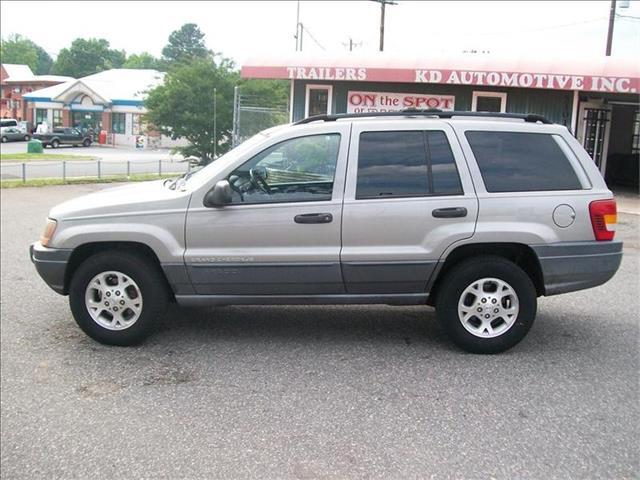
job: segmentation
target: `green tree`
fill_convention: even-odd
[[[1,63],[12,64],[18,64],[27,65],[36,73],[38,64],[38,52],[34,43],[29,39],[18,34],[8,36],[7,40],[3,39],[0,43],[0,57]]]
[[[174,139],[183,138],[190,142],[189,146],[176,149],[186,156],[196,156],[201,164],[207,164],[214,160],[214,146],[217,142],[216,152],[221,155],[231,148],[231,136],[233,108],[233,89],[239,80],[239,76],[232,62],[224,58],[217,62],[210,58],[199,58],[190,62],[176,65],[166,74],[163,84],[150,91],[145,101],[145,105],[148,110],[145,121],[164,134]],[[214,87],[216,91],[216,129],[214,133]]]
[[[125,62],[126,56],[124,51],[120,50],[111,49],[108,41],[104,39],[85,39],[79,38],[74,40],[69,48],[65,48],[61,50],[53,66],[52,73],[60,75],[66,75],[78,78],[93,74],[102,71],[114,68],[120,68]]]
[[[186,62],[196,58],[206,58],[211,56],[212,52],[206,48],[204,41],[204,35],[196,24],[191,23],[187,23],[177,30],[172,32],[169,37],[168,43],[162,50],[163,59],[170,64],[178,62]]]
[[[38,75],[45,75],[50,73],[53,65],[53,61],[50,55],[41,47],[35,44],[34,43],[37,53],[37,62],[35,72]]]
[[[126,69],[148,69],[163,70],[162,61],[158,59],[149,53],[145,52],[138,54],[133,54],[128,56],[122,67]]]

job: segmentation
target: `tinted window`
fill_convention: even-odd
[[[461,194],[462,190],[452,151],[444,131],[387,131],[383,132],[363,132],[360,136],[356,199],[387,197],[392,196],[402,197],[413,196]]]
[[[492,192],[540,191],[551,190],[574,190],[582,188],[580,183],[570,163],[552,136],[548,134],[509,132],[467,131],[466,135],[481,172],[487,191]]]
[[[232,203],[271,203],[331,200],[333,184],[340,141],[340,134],[324,134],[295,138],[274,145],[255,156],[230,174],[228,179],[232,189]]]
[[[382,132],[364,132],[360,134],[356,199],[369,198],[376,198],[384,196],[418,196],[427,195],[429,191],[427,172],[427,162],[424,135],[422,131],[386,131]]]
[[[454,157],[449,143],[444,132],[440,131],[426,131],[428,149],[433,185],[433,192],[440,195],[462,194],[463,192]]]

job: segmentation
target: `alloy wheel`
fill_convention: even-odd
[[[502,335],[514,325],[519,313],[519,301],[515,290],[505,281],[495,278],[482,278],[472,283],[462,292],[458,304],[458,317],[464,328],[473,335],[483,338],[492,338]]]

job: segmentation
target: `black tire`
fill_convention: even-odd
[[[60,144],[59,140],[55,139],[51,142],[52,149],[53,148],[58,148]]]
[[[1,139],[2,144],[3,143],[7,143],[8,142],[8,138],[5,136],[4,135]]]
[[[90,139],[85,139],[82,144],[85,147],[89,147],[91,144],[92,143]]]
[[[524,338],[533,324],[536,315],[537,305],[537,299],[536,290],[529,276],[519,267],[510,261],[498,256],[483,256],[463,261],[447,273],[440,286],[436,304],[437,317],[446,333],[453,342],[463,349],[471,353],[488,354],[500,353],[514,346]],[[517,296],[519,304],[519,311],[515,321],[510,328],[498,336],[490,338],[483,338],[470,333],[464,326],[458,315],[458,304],[462,294],[472,283],[483,278],[493,278],[504,281],[510,285]]]
[[[69,302],[73,316],[80,328],[89,336],[100,343],[112,345],[126,346],[138,344],[149,336],[158,322],[164,315],[168,306],[169,298],[169,292],[163,273],[158,266],[145,257],[128,252],[108,251],[90,257],[81,264],[74,273],[70,283],[69,294]],[[85,295],[88,284],[95,276],[105,271],[118,271],[130,277],[139,287],[143,302],[139,318],[128,328],[121,330],[111,330],[100,325],[90,315],[85,302]]]
[[[24,137],[24,141],[29,141],[31,139],[30,135],[25,135]]]

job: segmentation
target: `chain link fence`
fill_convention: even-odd
[[[232,135],[232,144],[234,147],[261,131],[274,126],[284,124],[289,122],[289,104],[290,100],[267,102],[263,97],[256,95],[243,94],[241,87],[236,86],[234,90],[233,126]]]
[[[69,161],[60,161],[5,163],[0,163],[0,177],[1,181],[12,180],[20,180],[24,182],[35,179],[60,179],[64,181],[68,179],[81,178],[98,179],[112,177],[127,177],[144,174],[161,176],[165,175],[186,173],[192,168],[188,161],[177,162],[169,160],[151,160],[117,161],[93,160],[84,161],[76,160]]]

